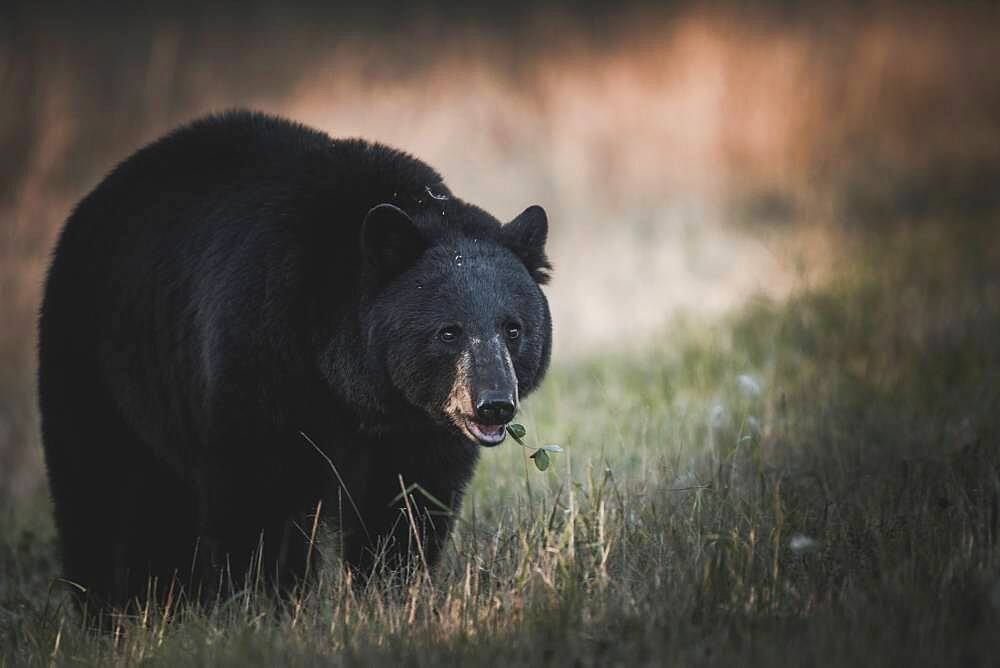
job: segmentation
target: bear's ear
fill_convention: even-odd
[[[426,247],[426,243],[408,214],[395,206],[385,203],[376,206],[367,212],[362,227],[361,242],[363,254],[369,263],[384,277],[397,274],[413,263]]]
[[[552,267],[545,253],[548,228],[547,215],[542,207],[535,205],[529,207],[509,223],[502,227],[502,235],[504,244],[514,252],[522,261],[535,281],[541,285],[547,283],[550,277],[549,272]]]

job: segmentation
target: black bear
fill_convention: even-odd
[[[258,113],[238,111],[196,120],[137,152],[118,166],[76,207],[62,232],[48,273],[39,323],[39,394],[45,456],[67,579],[86,589],[85,600],[102,608],[126,606],[179,583],[195,596],[216,587],[223,569],[236,578],[256,559],[262,574],[280,587],[298,582],[306,567],[311,518],[322,500],[322,518],[342,530],[344,561],[361,576],[407,566],[418,544],[430,566],[436,561],[482,446],[498,445],[522,398],[539,384],[549,364],[552,334],[549,307],[540,287],[549,277],[546,212],[534,205],[506,224],[452,195],[435,170],[404,152],[360,140],[337,140],[301,125]]]

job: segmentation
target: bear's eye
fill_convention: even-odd
[[[451,343],[458,339],[462,331],[460,327],[455,325],[451,325],[442,328],[438,333],[438,337],[442,342]]]
[[[521,326],[516,323],[508,323],[505,327],[505,332],[508,339],[512,341],[518,339],[521,334]]]

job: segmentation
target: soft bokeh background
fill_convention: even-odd
[[[548,291],[557,328],[556,363],[612,350],[633,350],[680,322],[710,320],[761,294],[779,300],[821,280],[873,234],[933,217],[946,230],[955,212],[973,213],[980,226],[996,227],[1000,192],[1000,51],[997,10],[987,5],[939,6],[925,3],[763,4],[752,10],[741,3],[596,5],[511,3],[500,13],[483,6],[419,2],[402,10],[375,3],[353,10],[334,3],[291,9],[250,2],[206,6],[184,3],[158,9],[42,9],[14,3],[0,14],[0,500],[37,490],[42,479],[34,390],[34,323],[47,257],[60,226],[75,203],[122,158],[172,127],[204,113],[240,106],[282,114],[340,136],[363,136],[407,149],[439,169],[456,193],[507,220],[533,202],[549,210],[555,278]]]

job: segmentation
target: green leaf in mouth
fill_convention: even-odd
[[[508,433],[519,443],[523,444],[522,440],[526,433],[526,428],[522,425],[518,423],[510,423],[506,428]]]

